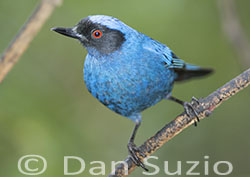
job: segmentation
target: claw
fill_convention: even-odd
[[[198,118],[198,113],[197,112],[191,104],[187,102],[184,103],[184,108],[189,117],[192,117],[192,113],[189,111],[191,110],[195,116],[196,117]]]
[[[191,103],[195,103],[194,102],[198,105],[200,104],[200,101],[196,98],[193,96],[191,100]]]
[[[184,108],[186,112],[189,117],[192,117],[193,113],[196,118],[198,120],[194,122],[194,125],[197,126],[197,122],[201,121],[199,119],[199,117],[197,111],[195,109],[192,105],[193,104],[187,103],[189,102],[184,102]],[[192,102],[197,102],[195,103],[200,104],[200,102],[194,97],[192,97]],[[192,110],[192,114],[191,112]]]
[[[196,117],[197,121],[194,122],[194,125],[197,126],[197,122],[201,121],[199,119],[199,118],[198,114],[194,107],[198,106],[199,104],[200,106],[200,101],[194,97],[192,97],[191,103],[185,102],[174,97],[170,95],[168,95],[167,99],[168,97],[168,99],[176,102],[177,103],[182,105],[183,107],[184,105],[184,108],[188,116],[191,117],[194,115]]]
[[[137,153],[141,154],[140,155],[140,156],[145,157],[147,156],[142,152],[139,149],[133,142],[129,142],[128,145],[128,150],[130,154],[131,159],[135,164],[136,165],[142,167],[145,171],[149,171],[148,170],[145,166],[141,160],[138,156]]]

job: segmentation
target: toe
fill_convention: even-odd
[[[199,105],[200,103],[200,101],[196,98],[193,96],[191,101],[194,102]]]
[[[146,155],[138,149],[134,143],[130,142],[129,144],[128,142],[128,149],[130,156],[131,160],[135,163],[135,165],[142,167],[145,171],[149,171],[148,170],[145,166],[141,160],[138,156],[137,153],[144,158],[146,157]]]
[[[198,118],[198,114],[194,107],[189,103],[187,102],[184,103],[184,108],[186,112],[189,117],[192,117],[194,113],[194,116]]]

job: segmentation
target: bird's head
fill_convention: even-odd
[[[113,17],[101,15],[95,15],[93,16],[89,16],[81,20],[78,24],[71,28],[64,28],[60,27],[52,28],[52,30],[66,36],[77,39],[88,49],[86,50],[90,50],[94,49],[103,54],[108,54],[113,52],[119,49],[126,40],[126,34],[132,33],[136,30],[134,30],[119,20]]]

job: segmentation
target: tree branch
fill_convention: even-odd
[[[201,120],[210,115],[210,113],[222,103],[243,89],[247,87],[250,83],[250,68],[217,90],[215,91],[205,98],[199,98],[200,104],[193,102],[191,103],[199,113],[199,119]],[[139,148],[145,155],[146,157],[152,154],[170,140],[186,128],[193,124],[196,118],[194,117],[188,117],[185,112],[175,118],[175,119],[165,126],[153,136],[146,141]],[[125,165],[121,163],[115,170],[115,171],[110,174],[109,177],[122,177],[127,176],[126,171]],[[137,167],[129,157],[124,161],[128,166],[128,175]],[[142,161],[144,157],[138,155]]]
[[[20,57],[28,47],[33,38],[34,38],[45,22],[51,14],[56,6],[60,5],[61,4],[63,0],[41,0],[41,2],[36,8],[28,20],[24,25],[3,54],[0,59],[0,83],[1,83],[7,74],[18,60]]]

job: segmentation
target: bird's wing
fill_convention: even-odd
[[[160,59],[163,59],[163,61],[166,66],[166,68],[170,69],[174,69],[174,70],[177,75],[175,81],[179,81],[186,80],[190,78],[203,76],[208,74],[212,72],[214,70],[207,68],[202,68],[198,66],[186,63],[182,60],[177,57],[172,51],[171,49],[157,41],[154,40],[150,38],[149,42],[145,42],[143,45],[144,49],[148,50],[151,52],[155,53],[155,55],[158,55]]]
[[[146,38],[143,42],[143,45],[142,45],[144,49],[160,59],[163,60],[164,64],[167,66],[168,66],[172,65],[173,61],[173,57],[171,49],[170,49],[166,46],[157,41],[150,38],[146,36]]]
[[[167,68],[177,68],[182,69],[180,68],[185,68],[186,65],[184,61],[180,59],[173,53],[171,49],[157,41],[150,38],[148,38],[143,44],[143,48],[159,56],[159,58],[163,60]]]
[[[194,65],[187,63],[180,59],[172,52],[172,58],[173,56],[172,65],[168,66],[168,68],[173,68],[175,72],[176,74],[177,72],[177,78],[176,76],[175,81],[181,81],[186,80],[191,78],[200,77],[207,75],[213,72],[213,69],[209,68],[201,68],[200,66]]]

